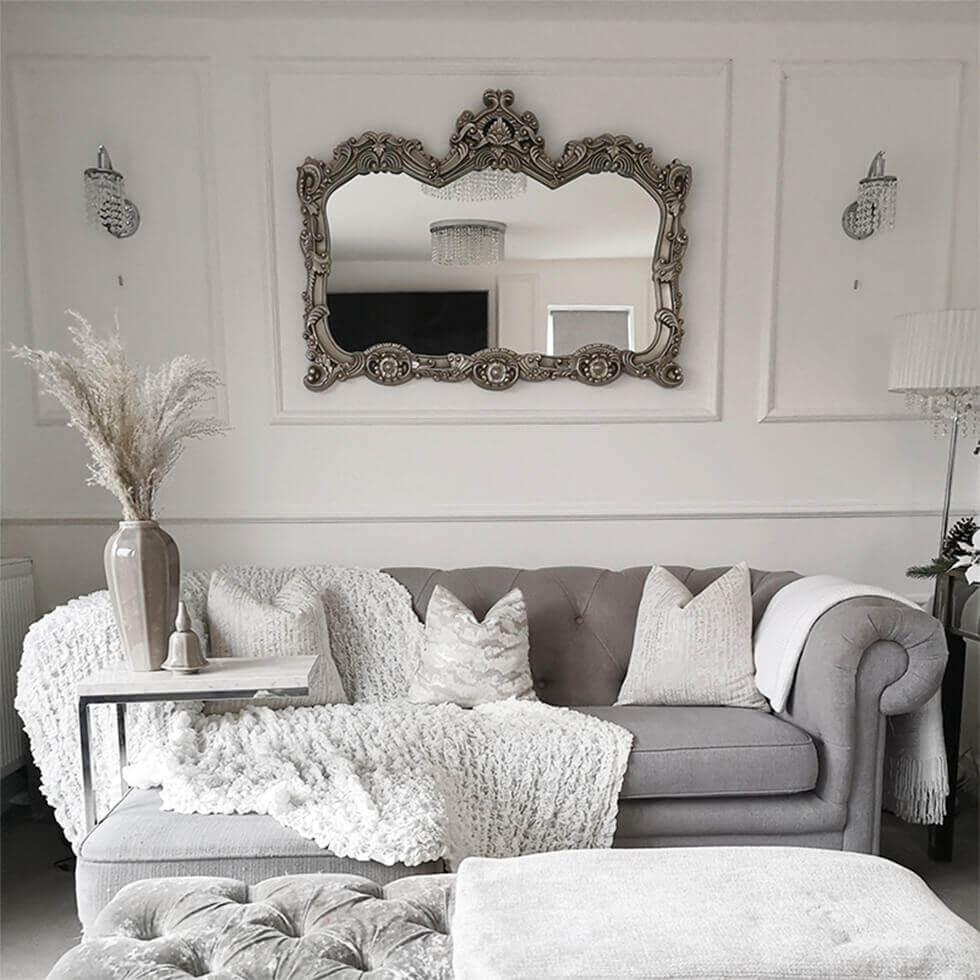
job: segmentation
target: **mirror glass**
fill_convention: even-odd
[[[422,355],[469,354],[492,347],[566,355],[589,343],[605,343],[621,349],[644,350],[653,342],[652,318],[655,308],[650,269],[662,218],[656,202],[637,182],[613,173],[587,173],[554,190],[528,177],[504,173],[504,180],[524,187],[495,187],[491,172],[465,175],[471,186],[434,191],[404,174],[376,173],[356,176],[331,194],[327,208],[331,262],[327,291],[330,331],[339,347],[354,352],[382,342],[397,342]],[[501,191],[515,195],[501,199],[485,199]]]

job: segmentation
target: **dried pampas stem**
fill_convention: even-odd
[[[69,332],[78,354],[68,355],[22,347],[13,349],[14,355],[27,361],[36,371],[42,390],[56,398],[68,412],[69,426],[78,430],[91,453],[88,483],[106,488],[120,501],[125,520],[154,520],[156,497],[162,483],[180,456],[186,439],[219,433],[225,429],[218,419],[198,416],[197,410],[209,400],[221,382],[219,376],[202,362],[186,356],[177,357],[153,371],[131,367],[117,331],[101,339],[85,318],[69,309]]]

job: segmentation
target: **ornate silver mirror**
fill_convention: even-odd
[[[534,113],[516,111],[511,90],[486,90],[482,110],[460,114],[445,157],[432,157],[418,140],[369,131],[338,144],[329,162],[308,158],[298,169],[297,187],[302,211],[301,245],[307,272],[304,333],[310,365],[303,380],[312,391],[363,375],[382,385],[397,385],[419,377],[451,382],[469,380],[488,390],[505,390],[520,380],[572,379],[593,386],[607,384],[626,374],[673,388],[684,380],[677,359],[683,334],[679,280],[687,238],[681,222],[692,171],[679,161],[658,165],[650,148],[626,136],[605,134],[569,142],[559,158],[549,156]]]

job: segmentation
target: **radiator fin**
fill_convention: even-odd
[[[21,767],[27,760],[27,746],[20,719],[14,708],[17,674],[21,657],[24,637],[36,614],[32,562],[28,559],[3,559],[0,563],[0,674],[0,776],[4,777]]]

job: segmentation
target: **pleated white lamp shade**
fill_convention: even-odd
[[[933,312],[907,314],[898,318],[898,325],[893,344],[889,380],[889,391],[916,393],[928,396],[949,392],[980,392],[980,336],[976,310],[946,310]]]
[[[889,391],[905,392],[907,406],[933,417],[936,433],[944,434],[958,422],[974,428],[980,420],[980,336],[976,310],[947,310],[933,312],[910,314],[899,317],[893,345],[889,377]]]

